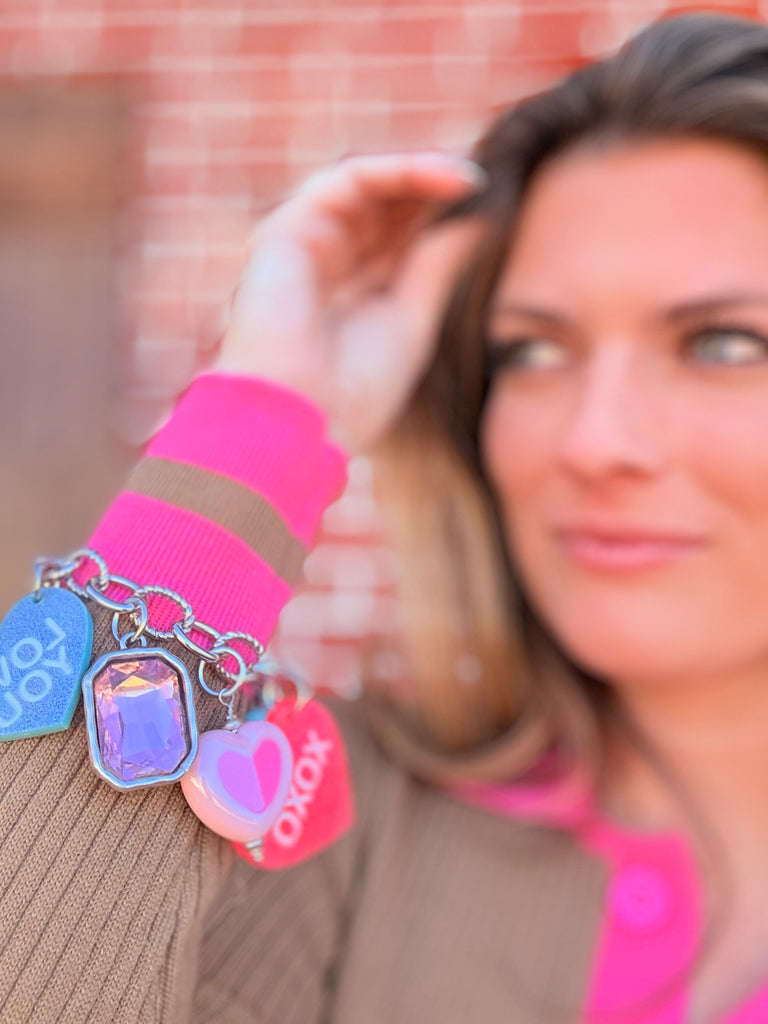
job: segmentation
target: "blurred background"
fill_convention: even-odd
[[[768,19],[768,2],[675,3],[658,0],[480,0],[357,2],[353,0],[187,0],[0,0],[0,559],[0,612],[29,589],[35,555],[63,555],[83,542],[147,439],[217,344],[225,304],[241,269],[252,224],[314,170],[346,154],[435,147],[463,154],[495,112],[590,58],[612,49],[645,23],[670,10],[709,9]],[[366,460],[354,459],[347,494],[327,512],[318,545],[306,562],[304,582],[284,612],[271,651],[305,671],[316,685],[353,693],[361,644],[384,638],[376,669],[382,680],[397,678],[395,566],[382,538]]]

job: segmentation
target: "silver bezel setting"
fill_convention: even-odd
[[[99,658],[83,677],[82,686],[84,709],[90,760],[95,770],[102,779],[117,789],[123,791],[176,782],[186,773],[197,753],[198,741],[192,685],[186,665],[164,648],[134,647],[108,653]],[[151,658],[160,659],[178,673],[181,682],[190,746],[190,750],[172,774],[125,781],[116,778],[102,763],[99,745],[94,702],[93,685],[95,678],[107,665],[123,661],[145,660]]]

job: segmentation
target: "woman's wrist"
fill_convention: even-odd
[[[289,350],[289,345],[281,344],[279,339],[255,345],[252,338],[243,339],[237,332],[228,332],[223,338],[209,371],[237,376],[263,380],[301,396],[327,414],[327,382],[323,373],[318,372],[318,367],[309,365],[307,358],[300,358]]]
[[[305,368],[298,366],[296,360],[287,360],[277,355],[270,356],[234,345],[221,347],[214,362],[206,369],[205,373],[257,380],[310,405],[322,416],[327,439],[341,448],[350,456],[355,446],[349,431],[342,427],[333,412],[326,378],[327,373],[309,367]]]

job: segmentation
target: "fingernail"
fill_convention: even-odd
[[[418,157],[426,162],[451,169],[455,174],[478,189],[488,186],[490,179],[488,173],[480,165],[469,159],[449,153],[425,153]]]
[[[470,161],[463,161],[462,165],[457,168],[459,175],[472,185],[479,190],[487,187],[490,181],[490,177],[483,167]]]

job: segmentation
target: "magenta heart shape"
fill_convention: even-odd
[[[191,766],[181,779],[182,791],[191,808],[204,824],[220,835],[238,842],[248,842],[265,834],[279,817],[289,793],[293,769],[293,752],[285,733],[274,724],[260,720],[243,723],[236,731],[216,730],[203,733],[198,737],[198,753]]]
[[[272,801],[277,793],[281,775],[281,752],[276,743],[269,739],[264,739],[253,752],[252,757],[233,751],[227,751],[219,757],[219,776],[226,793],[253,814],[262,814]]]

